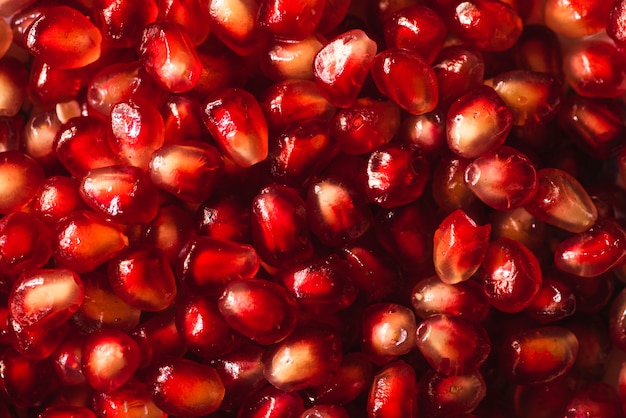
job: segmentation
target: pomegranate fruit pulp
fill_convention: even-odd
[[[626,418],[626,0],[54,0],[0,0],[0,417],[405,418],[525,418]]]

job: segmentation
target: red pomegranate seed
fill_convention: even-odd
[[[250,418],[264,418],[268,417],[295,418],[299,418],[305,409],[303,400],[297,392],[286,392],[271,386],[269,386],[245,400],[238,413],[243,417]]]
[[[94,62],[100,58],[101,52],[102,35],[89,19],[77,10],[67,6],[54,6],[47,9],[36,18],[29,26],[25,35],[27,49],[35,57],[57,68],[74,68],[83,67]]]
[[[52,253],[52,231],[43,222],[29,214],[21,212],[13,212],[0,220],[0,272],[11,275],[19,274],[25,271],[42,267],[47,263]]]
[[[512,117],[511,112],[495,91],[490,87],[482,85],[472,89],[452,103],[448,111],[446,119],[447,143],[451,151],[464,158],[475,158],[502,145],[512,128]]]
[[[426,158],[419,152],[406,146],[389,143],[378,148],[370,154],[367,169],[367,183],[366,194],[368,199],[377,203],[381,206],[387,208],[401,206],[417,200],[422,194],[426,186],[429,176],[429,167]]]
[[[97,418],[93,411],[85,407],[75,406],[71,406],[52,406],[48,407],[39,414],[38,418],[62,418],[70,416],[74,418]]]
[[[438,103],[446,109],[453,99],[454,100],[467,92],[472,88],[483,84],[485,71],[485,64],[483,56],[477,51],[468,47],[459,45],[445,47],[440,51],[434,62],[433,67],[437,80],[439,98]]]
[[[314,75],[315,81],[322,95],[332,104],[339,107],[348,107],[354,104],[364,83],[377,51],[376,43],[368,37],[366,33],[359,29],[355,29],[341,34],[332,40],[317,53],[314,60]]]
[[[122,386],[110,392],[99,392],[93,395],[93,410],[100,416],[104,416],[114,418],[122,418],[132,416],[151,418],[167,418],[167,414],[159,409],[153,402],[145,384],[137,381],[131,380]]]
[[[391,17],[384,22],[384,34],[385,42],[388,48],[404,48],[413,50],[418,53],[429,63],[433,62],[444,43],[447,33],[447,28],[437,13],[428,7],[419,4],[403,8],[394,13]]]
[[[188,241],[179,253],[178,277],[185,288],[199,294],[218,295],[222,293],[226,284],[230,281],[236,279],[251,279],[256,275],[259,269],[259,259],[254,248],[248,245],[230,241],[224,241],[207,237],[198,236]]]
[[[398,360],[387,365],[374,376],[369,393],[366,407],[368,416],[374,418],[379,418],[396,416],[409,417],[413,417],[414,402],[417,391],[417,387],[415,371],[410,365],[402,360]]]
[[[317,32],[323,34],[328,34],[337,28],[346,17],[348,13],[351,4],[351,0],[326,0],[321,18],[317,28]]]
[[[2,94],[0,94],[0,116],[12,117],[17,114],[25,101],[26,93],[26,89],[28,82],[28,74],[24,64],[15,58],[9,56],[0,58],[0,85],[2,88]]]
[[[56,260],[60,263],[79,273],[89,272],[110,259],[112,256],[128,244],[128,238],[115,225],[105,221],[94,212],[79,210],[72,213],[59,221],[56,226],[55,236],[53,238],[53,253]]]
[[[65,322],[58,326],[53,328],[30,328],[23,327],[16,321],[12,318],[9,318],[9,328],[8,333],[10,340],[10,345],[18,352],[26,358],[35,359],[44,359],[49,358],[54,351],[61,343],[67,335],[71,328],[69,324]]]
[[[202,44],[210,34],[210,26],[206,23],[209,18],[209,13],[202,0],[163,0],[158,2],[158,14],[159,20],[171,21],[178,24],[182,27],[184,27],[192,42],[196,45]]]
[[[399,107],[392,102],[375,100],[368,98],[359,98],[352,106],[338,111],[330,122],[330,134],[337,140],[342,151],[348,154],[366,154],[389,142],[399,130],[401,120]]]
[[[195,87],[201,77],[202,65],[194,45],[188,34],[177,23],[165,21],[159,21],[148,25],[144,27],[139,48],[139,56],[146,70],[154,79],[161,88],[172,93],[180,93],[188,91]]]
[[[203,416],[217,410],[225,394],[224,386],[216,370],[209,366],[181,358],[167,358],[154,365],[153,370],[147,378],[146,385],[152,399],[156,406],[168,415],[195,416]]]
[[[419,400],[420,411],[431,417],[464,417],[463,412],[474,410],[486,395],[487,389],[486,384],[479,370],[464,375],[450,376],[445,376],[429,369],[419,382],[419,391],[420,395]]]
[[[516,65],[518,68],[536,72],[542,72],[551,74],[561,79],[563,78],[563,60],[560,42],[555,32],[545,26],[537,24],[525,25],[523,32],[515,48],[515,54]]]
[[[256,279],[247,280],[233,280],[228,283],[218,301],[218,308],[227,323],[234,329],[245,336],[258,343],[264,345],[274,344],[283,340],[294,330],[298,319],[298,305],[295,298],[282,287],[272,282]]]
[[[529,417],[545,417],[558,416],[562,415],[568,402],[575,391],[570,387],[569,376],[567,375],[555,379],[546,383],[530,385],[519,385],[515,386],[514,403],[515,412],[520,416]]]
[[[578,350],[579,344],[575,335],[566,328],[557,326],[547,326],[539,328],[531,329],[517,333],[508,338],[500,349],[499,356],[500,367],[504,374],[509,380],[518,384],[534,384],[548,382],[566,373],[573,366]]]
[[[409,308],[398,304],[390,303],[377,303],[367,307],[362,315],[361,348],[362,352],[368,356],[369,360],[378,365],[383,365],[411,351],[416,346],[416,325],[415,316]]]
[[[10,347],[7,347],[0,355],[0,386],[2,390],[4,400],[3,404],[7,403],[18,408],[26,408],[40,405],[46,397],[50,395],[58,383],[55,379],[54,372],[50,363],[47,359],[42,360],[36,359],[29,359],[23,356]]]
[[[321,177],[309,185],[306,200],[306,214],[311,231],[323,243],[330,246],[337,246],[352,241],[366,233],[373,221],[371,210],[367,205],[363,196],[349,181],[336,177]]]
[[[55,151],[55,142],[56,136],[62,124],[55,111],[46,111],[48,112],[33,113],[26,123],[23,134],[22,143],[22,148],[26,154],[33,158],[42,165],[46,172],[59,166],[58,161]]]
[[[542,273],[536,256],[526,247],[517,241],[507,238],[500,238],[488,244],[478,276],[483,283],[485,295],[493,307],[503,312],[513,313],[518,312],[529,306],[539,290],[542,282]]]
[[[266,159],[268,152],[268,127],[262,111],[258,103],[252,94],[242,89],[230,88],[221,91],[218,95],[209,99],[204,106],[203,121],[223,153],[232,159],[238,166],[246,168]]]
[[[431,178],[431,192],[435,201],[444,213],[450,213],[457,209],[470,210],[473,204],[477,201],[477,197],[464,181],[465,173],[468,166],[472,161],[467,159],[452,155],[444,155],[437,163],[433,171]]]
[[[112,47],[121,48],[131,47],[140,41],[142,29],[147,25],[157,20],[158,10],[155,0],[141,0],[137,1],[121,0],[94,0],[93,5],[95,23],[99,29],[103,37],[103,41]]]
[[[215,368],[221,379],[225,388],[225,395],[220,407],[221,410],[235,410],[240,408],[244,402],[265,387],[268,384],[263,375],[263,359],[266,354],[265,350],[259,346],[253,343],[244,341],[240,347],[233,351],[222,356],[210,362],[210,365]]]
[[[157,215],[159,204],[157,189],[146,174],[139,167],[117,165],[90,170],[83,178],[79,190],[81,196],[90,207],[106,218],[124,224],[142,224],[151,221]]]
[[[6,151],[0,153],[0,213],[5,215],[23,208],[35,197],[38,190],[44,180],[44,174],[42,168],[34,159],[19,151]]]
[[[436,272],[440,279],[446,284],[455,284],[468,280],[478,269],[483,260],[490,236],[491,228],[489,224],[480,226],[461,209],[457,209],[445,218],[434,233],[433,258]]]
[[[335,405],[316,405],[304,411],[300,416],[302,418],[349,418],[349,415],[346,409],[341,406]]]
[[[131,331],[139,324],[141,312],[142,311],[127,304],[114,293],[105,274],[100,272],[93,272],[81,276],[84,285],[85,293],[85,297],[83,303],[71,319],[72,323],[80,330],[87,333],[91,333],[97,330],[109,328],[119,330],[126,333]]]
[[[145,311],[160,311],[170,307],[177,293],[176,281],[171,268],[163,252],[157,248],[145,246],[127,248],[117,253],[108,263],[108,279],[114,292],[124,301],[130,305]]]
[[[152,154],[164,144],[164,121],[156,106],[144,99],[134,98],[116,104],[111,108],[110,121],[113,135],[109,137],[109,145],[116,155],[125,163],[147,170]]]
[[[288,40],[272,38],[261,45],[260,58],[260,66],[261,70],[266,77],[274,81],[299,79],[308,80],[313,80],[313,62],[315,55],[324,47],[325,41],[318,35],[314,34],[298,41]]]
[[[336,373],[341,363],[342,352],[341,339],[338,332],[323,324],[309,323],[296,328],[286,339],[277,345],[270,353],[264,365],[264,376],[274,387],[287,392],[297,391],[324,383]]]
[[[536,193],[538,186],[536,170],[531,160],[524,154],[516,149],[509,146],[502,146],[494,150],[483,154],[467,166],[464,180],[468,187],[487,205],[498,210],[514,209],[527,203]]]
[[[103,68],[93,76],[87,87],[87,102],[90,108],[104,116],[108,117],[113,106],[118,103],[139,96],[152,99],[156,102],[160,100],[164,93],[156,84],[156,83],[146,72],[142,65],[139,61],[127,62],[112,64]]]
[[[613,39],[617,46],[622,47],[626,44],[626,3],[621,0],[617,0],[613,2],[606,23],[606,33]]]
[[[612,2],[607,3],[600,0],[592,0],[567,2],[563,2],[556,0],[546,0],[544,8],[544,13],[545,25],[560,35],[572,38],[577,38],[592,35],[604,29],[612,6]]]
[[[90,170],[120,164],[120,158],[114,153],[109,144],[107,123],[103,118],[95,116],[83,116],[71,119],[59,128],[54,143],[54,150],[57,158],[74,177],[81,178]]]
[[[489,218],[491,226],[491,236],[492,240],[502,237],[509,238],[517,241],[534,251],[540,248],[544,245],[547,236],[545,224],[541,221],[532,215],[523,207],[520,207],[512,210],[501,212],[499,211],[491,213]]]
[[[144,321],[131,331],[130,334],[139,344],[141,351],[141,362],[139,368],[144,368],[152,364],[155,359],[159,359],[171,355],[180,357],[188,351],[184,340],[175,323],[175,309],[171,308],[159,313],[153,317]]]
[[[140,241],[145,244],[154,246],[162,250],[173,267],[177,264],[180,251],[189,240],[196,236],[195,226],[192,219],[193,214],[184,207],[176,205],[164,205],[160,207],[155,218],[149,223],[143,226]]]
[[[192,141],[185,141],[185,143],[166,145],[153,152],[150,162],[148,173],[153,184],[185,201],[199,203],[207,199],[216,187],[224,166],[223,160],[218,150],[211,145],[202,142]]]
[[[609,317],[609,329],[611,342],[618,348],[623,350],[626,346],[626,291],[623,290],[618,293],[617,297],[611,302]]]
[[[313,120],[302,124],[294,125],[284,130],[280,135],[270,140],[268,161],[270,165],[270,172],[275,180],[290,187],[297,187],[305,184],[329,164],[339,151],[339,146],[334,135],[329,135],[329,128],[326,123],[318,120]]]
[[[566,133],[569,139],[585,152],[595,158],[606,159],[616,156],[623,147],[621,141],[625,131],[622,114],[622,106],[616,102],[591,98],[586,98],[575,95],[567,98],[564,102],[557,119],[559,127]]]
[[[483,327],[459,316],[448,316],[439,314],[428,317],[418,324],[416,333],[417,337],[417,346],[428,362],[438,373],[449,375],[463,375],[478,369],[486,360],[491,348],[491,344],[487,333]]]
[[[474,322],[480,322],[486,318],[490,310],[490,306],[479,283],[473,280],[466,281],[452,285],[442,282],[436,275],[422,280],[415,284],[411,292],[411,302],[415,312],[420,318],[424,319],[431,316],[441,314],[449,316],[460,316]]]
[[[279,38],[284,38],[294,40],[301,40],[306,38],[314,32],[322,16],[325,4],[325,0],[300,0],[296,2],[290,2],[282,0],[265,0],[260,2],[257,18],[257,22],[258,26],[273,36]]]
[[[202,296],[188,295],[176,303],[176,326],[191,352],[204,358],[215,359],[237,347],[241,340],[241,335],[235,332],[225,321],[219,311],[216,301]]]
[[[82,356],[82,368],[87,381],[92,388],[100,392],[109,392],[118,388],[128,381],[140,364],[140,348],[136,341],[126,334],[118,330],[108,329],[102,329],[89,335],[85,343]]]
[[[436,75],[431,67],[418,53],[411,50],[399,48],[390,48],[376,55],[371,65],[371,75],[379,91],[403,109],[414,115],[420,115],[434,110],[438,103],[438,88]]]
[[[604,382],[589,382],[576,391],[566,407],[566,417],[591,416],[600,416],[610,418],[618,418],[623,416],[623,412],[622,401],[615,388]]]
[[[259,256],[265,263],[278,268],[295,266],[313,256],[313,248],[307,223],[305,203],[295,190],[281,185],[275,184],[262,189],[254,198],[252,204],[251,229],[254,246]]]
[[[603,319],[598,316],[585,316],[579,315],[574,317],[566,323],[567,327],[574,333],[579,342],[579,350],[573,368],[574,373],[587,380],[601,380],[608,369],[610,353],[614,345],[611,340],[609,327],[606,324]]]
[[[590,281],[587,277],[567,276],[568,280],[573,287],[576,298],[576,306],[577,312],[588,313],[596,313],[605,307],[614,294],[616,285],[613,274],[609,273],[605,273]]]
[[[85,297],[83,283],[77,274],[70,270],[64,269],[43,269],[39,270],[33,269],[22,274],[14,283],[9,296],[9,307],[12,318],[22,327],[32,329],[47,329],[56,327],[67,321],[79,308]]]
[[[200,78],[195,88],[189,92],[200,100],[204,100],[217,94],[226,86],[235,87],[243,87],[250,75],[250,70],[247,66],[243,57],[239,56],[234,52],[225,48],[219,48],[212,47],[213,43],[207,42],[199,46],[198,51],[199,57],[202,64],[202,70]]]
[[[582,185],[573,177],[564,171],[552,168],[546,168],[537,171],[538,183],[537,193],[524,207],[527,211],[540,220],[547,223],[575,233],[583,232],[593,225],[597,219],[598,215],[596,207]]]
[[[82,370],[82,357],[83,349],[86,339],[86,335],[76,332],[70,332],[54,351],[50,357],[55,371],[61,383],[70,386],[76,386],[86,384],[86,379]]]
[[[184,141],[200,141],[205,140],[208,136],[202,122],[202,115],[201,104],[199,100],[192,96],[184,94],[175,94],[168,97],[161,109],[161,112],[164,122],[165,131],[164,135],[166,144],[177,144]]]
[[[624,247],[626,237],[624,229],[614,220],[610,218],[605,218],[599,220],[588,230],[573,236],[559,243],[554,252],[554,265],[561,271],[581,277],[595,277],[610,270],[623,263],[626,247]]]
[[[242,56],[246,56],[250,55],[256,51],[258,42],[260,38],[259,30],[256,19],[259,9],[259,0],[202,0],[204,6],[209,12],[209,24],[212,32],[220,41],[237,54]]]
[[[285,128],[289,125],[313,119],[329,120],[335,113],[335,109],[321,93],[320,89],[315,82],[307,80],[285,80],[269,86],[262,94],[259,102],[265,116],[268,124],[271,129],[279,130]]]
[[[198,226],[198,233],[218,240],[231,241],[242,243],[247,243],[251,242],[250,229],[250,215],[249,208],[243,198],[233,195],[227,195],[223,196],[216,196],[203,202],[198,209],[196,216],[196,222]]]
[[[543,280],[541,287],[531,303],[525,310],[528,316],[540,323],[544,324],[554,322],[570,316],[574,314],[576,310],[576,298],[572,287],[565,280],[549,277]]]

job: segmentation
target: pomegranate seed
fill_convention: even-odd
[[[174,94],[167,98],[161,109],[161,113],[164,121],[165,132],[164,135],[166,144],[178,144],[184,141],[201,141],[205,140],[207,136],[201,118],[201,105],[198,99],[192,96],[183,94]]]
[[[2,354],[0,354],[0,387],[2,387],[3,397],[9,404],[21,408],[26,408],[42,404],[44,400],[52,391],[57,383],[55,379],[54,372],[50,363],[47,359],[42,360],[36,359],[28,359],[9,347],[3,350]]]
[[[514,126],[533,127],[545,124],[554,119],[559,109],[563,96],[561,84],[555,76],[545,73],[541,73],[524,70],[517,70],[498,74],[490,83],[511,111]]]
[[[219,311],[216,301],[205,297],[188,295],[176,303],[176,327],[186,343],[189,350],[195,354],[208,359],[215,359],[237,347],[240,342],[241,338],[227,323]]]
[[[380,365],[387,363],[402,355],[406,354],[414,348],[416,343],[416,323],[414,314],[408,307],[391,303],[379,303],[368,306],[363,314],[362,320],[362,330],[361,349],[373,363]]]
[[[329,129],[326,123],[319,121],[311,121],[285,129],[278,137],[270,140],[269,161],[271,174],[275,180],[292,187],[297,187],[307,183],[312,177],[326,167],[339,151],[339,147],[333,136],[329,135]]]
[[[526,247],[517,241],[507,238],[500,238],[488,244],[483,261],[477,276],[482,280],[485,294],[493,307],[503,312],[514,313],[522,310],[530,305],[540,289],[542,282],[542,274],[539,263],[535,255]]]
[[[564,3],[557,0],[546,0],[544,8],[544,13],[545,25],[560,35],[573,38],[577,38],[591,35],[600,31],[605,28],[606,22],[611,9],[612,3],[608,3],[598,0],[581,1]]]
[[[472,89],[452,103],[448,111],[446,121],[447,139],[448,147],[456,154],[465,158],[475,158],[495,149],[503,144],[512,127],[512,117],[511,112],[493,89],[487,86],[480,86]]]
[[[626,236],[624,230],[616,221],[610,218],[604,218],[595,223],[592,227],[559,243],[554,253],[554,264],[561,271],[583,277],[595,277],[610,270],[623,263],[625,251],[624,247]]]
[[[351,0],[326,0],[325,3],[320,21],[317,27],[317,32],[324,34],[328,34],[337,28],[346,17],[348,13],[351,4]]]
[[[274,387],[287,392],[297,391],[324,383],[336,373],[341,363],[341,339],[337,332],[322,324],[310,323],[296,328],[289,336],[272,350],[265,364],[264,371],[264,376]]]
[[[468,165],[465,171],[465,182],[481,201],[493,208],[499,210],[515,209],[527,203],[535,194],[538,188],[537,173],[533,164],[527,156],[514,148],[507,146],[502,146],[494,150],[483,154]]]
[[[83,349],[86,339],[86,335],[76,332],[70,332],[62,342],[58,346],[51,355],[51,360],[57,376],[62,383],[69,386],[77,386],[86,383],[86,379],[83,373],[82,366],[82,357]]]
[[[626,292],[622,290],[612,302],[609,315],[609,329],[611,342],[620,349],[624,349],[626,346]]]
[[[47,171],[52,168],[58,166],[58,160],[55,154],[55,142],[56,136],[62,124],[54,110],[49,112],[33,113],[26,123],[23,135],[23,143],[22,148],[26,154],[33,158]]]
[[[518,42],[515,47],[516,53],[516,63],[518,68],[536,72],[540,72],[549,73],[563,80],[563,69],[561,45],[555,32],[545,26],[537,24],[525,25],[523,32]]]
[[[517,385],[515,389],[514,400],[514,407],[516,412],[519,416],[530,417],[532,416],[545,418],[562,415],[568,402],[573,394],[573,389],[569,387],[568,374],[543,384],[525,385]]]
[[[407,49],[397,48],[390,48],[376,55],[371,65],[371,75],[379,91],[411,114],[418,115],[432,111],[436,108],[438,101],[438,89],[436,76],[433,70],[428,64],[418,53]]]
[[[49,406],[44,411],[39,414],[38,418],[61,418],[70,416],[76,418],[96,418],[96,415],[89,409],[84,407],[74,406]]]
[[[259,259],[255,250],[251,246],[230,241],[225,241],[199,236],[188,241],[179,254],[178,276],[184,287],[197,293],[213,295],[218,295],[222,293],[226,284],[231,280],[240,279],[251,279],[256,275],[259,269]]]
[[[50,329],[46,328],[27,327],[23,327],[16,321],[10,317],[9,322],[8,334],[11,346],[18,352],[25,357],[32,359],[38,359],[42,360],[50,357],[67,335],[71,328],[69,324],[64,322],[60,325]]]
[[[180,356],[184,355],[187,350],[184,339],[176,326],[175,319],[175,309],[171,308],[164,311],[138,325],[130,334],[138,343],[142,352],[141,357],[141,362],[139,368],[144,368],[152,364],[153,360],[162,358],[169,355]]]
[[[231,195],[226,196],[221,196],[206,200],[198,209],[196,217],[198,228],[198,233],[218,240],[231,241],[242,243],[246,243],[251,242],[250,231],[250,215],[249,208],[243,200],[237,196]]]
[[[479,283],[473,280],[469,280],[455,284],[444,283],[436,276],[420,280],[413,288],[411,294],[411,302],[415,312],[420,318],[424,319],[434,315],[442,314],[449,316],[456,316],[463,317],[474,322],[480,322],[486,318],[490,310],[490,306]]]
[[[611,340],[609,328],[599,316],[576,316],[567,322],[567,328],[574,333],[579,342],[579,350],[573,368],[574,373],[587,380],[601,380],[607,371],[608,361],[613,344]]]
[[[272,386],[269,386],[245,400],[238,413],[243,417],[255,418],[272,417],[299,418],[305,409],[303,399],[295,392],[286,392]]]
[[[272,85],[265,90],[262,95],[259,102],[267,121],[267,123],[271,129],[279,130],[293,124],[311,119],[329,120],[335,113],[335,109],[322,94],[320,89],[315,82],[307,80],[284,80]]]
[[[315,55],[323,48],[325,41],[318,35],[314,34],[299,41],[285,40],[273,38],[261,45],[260,60],[260,66],[261,70],[266,77],[274,81],[299,79],[308,80],[313,80],[313,62]]]
[[[575,335],[567,329],[559,326],[548,326],[520,332],[511,336],[504,343],[499,353],[500,366],[506,377],[517,384],[534,384],[548,382],[566,373],[573,366],[578,350],[579,344]]]
[[[287,187],[275,184],[263,189],[254,198],[252,203],[251,230],[255,249],[263,261],[274,267],[291,267],[312,257],[313,249],[307,225],[305,203],[295,190]]]
[[[116,222],[124,224],[140,224],[148,222],[157,215],[159,203],[157,189],[146,174],[139,167],[118,165],[94,169],[88,172],[82,180],[79,190],[81,196],[88,205],[103,216]]]
[[[257,16],[257,22],[258,26],[275,37],[297,40],[301,40],[308,37],[313,33],[320,21],[325,4],[325,0],[300,0],[294,3],[280,0],[263,0],[260,4]]]
[[[6,151],[0,153],[0,213],[5,215],[18,210],[24,207],[35,197],[38,190],[44,179],[44,174],[42,168],[34,159],[19,151]]]
[[[433,69],[437,78],[438,91],[439,95],[439,104],[446,109],[452,101],[466,93],[472,88],[483,84],[485,69],[485,63],[482,55],[476,50],[463,46],[457,46],[445,47],[441,50],[434,62]]]
[[[35,19],[29,26],[25,35],[27,49],[35,57],[57,68],[80,68],[92,63],[100,58],[102,37],[100,32],[88,18],[75,9],[67,6],[54,6],[48,8]]]
[[[369,417],[389,417],[394,416],[413,417],[413,413],[414,403],[417,387],[415,371],[411,366],[402,360],[398,360],[390,363],[377,373],[372,382],[367,402],[367,413]]]
[[[117,253],[108,263],[108,279],[114,292],[124,301],[130,305],[145,311],[162,311],[171,305],[177,293],[175,277],[169,264],[163,252],[157,248],[142,246],[127,248]]]
[[[373,221],[373,216],[370,209],[367,205],[363,196],[350,182],[337,177],[321,177],[309,185],[306,200],[306,214],[312,233],[325,244],[331,246],[337,246],[354,240],[366,233]]]
[[[210,25],[205,24],[209,18],[208,10],[205,6],[203,1],[199,0],[163,0],[158,2],[158,14],[159,20],[162,20],[174,22],[184,27],[192,42],[196,45],[202,44],[210,34]]]
[[[202,416],[217,410],[225,394],[225,388],[216,370],[212,367],[181,358],[169,358],[161,361],[155,365],[147,380],[146,385],[154,404],[166,414],[188,416]]]
[[[103,41],[112,47],[121,48],[131,47],[141,40],[141,29],[157,19],[158,9],[155,0],[126,1],[124,0],[95,0],[93,5],[95,23],[103,36]]]
[[[626,41],[625,20],[626,4],[621,0],[617,0],[613,2],[606,23],[606,33],[613,39],[617,46],[623,47]]]
[[[102,329],[89,335],[84,345],[82,356],[82,370],[90,386],[97,391],[104,392],[109,392],[122,386],[133,374],[139,365],[140,361],[140,352],[139,345],[128,335],[118,330],[108,329]]]
[[[420,410],[432,417],[441,417],[452,416],[459,417],[464,416],[463,412],[474,410],[486,395],[486,384],[479,370],[464,375],[450,376],[446,376],[430,370],[419,380],[420,396],[419,401]]]
[[[243,89],[231,88],[223,91],[215,97],[211,98],[204,106],[203,121],[223,153],[232,159],[238,166],[246,168],[266,159],[268,152],[268,128],[262,110],[253,95]]]
[[[141,310],[133,307],[126,303],[114,293],[105,274],[100,272],[94,272],[81,276],[84,286],[85,297],[83,303],[72,318],[72,322],[78,329],[87,333],[91,333],[97,330],[105,328],[117,329],[123,332],[130,332],[139,324],[140,320]]]
[[[230,49],[239,55],[244,56],[250,55],[256,51],[259,38],[259,30],[256,19],[259,9],[259,1],[255,0],[202,0],[209,12],[209,24],[213,34]]]
[[[322,95],[332,104],[339,107],[349,107],[354,104],[364,83],[375,56],[377,48],[376,43],[368,37],[366,33],[359,29],[355,29],[341,34],[324,46],[316,55],[314,61],[314,75],[315,81]]]
[[[147,170],[152,154],[164,144],[164,124],[162,116],[154,105],[144,99],[135,98],[130,100],[119,102],[112,107],[110,117],[112,132],[112,136],[109,136],[109,145],[116,155],[125,163]]]
[[[509,211],[499,212],[494,212],[490,213],[491,233],[492,240],[502,237],[509,238],[517,241],[534,251],[540,248],[544,245],[547,236],[544,222],[531,215],[524,207],[520,207]]]
[[[159,21],[148,25],[144,27],[139,48],[139,55],[146,70],[154,79],[161,88],[172,93],[180,93],[188,91],[195,87],[201,75],[202,65],[194,45],[188,34],[176,23],[164,21]]]
[[[370,154],[367,169],[367,185],[366,192],[367,198],[386,208],[402,206],[414,201],[421,196],[427,183],[429,170],[428,163],[422,154],[404,146],[390,143],[380,147]]]
[[[0,116],[5,116],[10,117],[14,116],[18,113],[24,102],[26,95],[26,91],[28,76],[25,66],[15,58],[11,57],[2,57],[0,60],[0,86],[2,86],[2,94],[0,94]]]
[[[200,202],[206,200],[214,190],[221,175],[224,163],[219,151],[211,145],[202,142],[190,141],[183,142],[185,143],[166,145],[153,152],[149,166],[149,175],[154,185],[171,193],[182,200],[190,202]]]
[[[172,266],[177,264],[180,251],[189,240],[196,236],[195,226],[191,218],[192,213],[181,206],[173,205],[164,205],[160,207],[155,218],[149,223],[144,226],[142,231],[141,242],[145,244],[154,246],[161,249]]]
[[[455,284],[468,280],[478,269],[484,257],[490,235],[491,228],[489,224],[482,226],[477,225],[463,210],[457,209],[445,218],[434,233],[433,257],[436,273],[445,284]]]
[[[477,197],[464,181],[466,169],[472,161],[467,159],[451,155],[441,157],[434,169],[431,180],[431,192],[435,201],[444,213],[450,213],[457,209],[469,210],[477,200]]]
[[[263,375],[264,364],[263,359],[266,354],[265,350],[257,345],[249,342],[243,342],[242,345],[235,350],[222,356],[218,359],[211,361],[210,365],[216,369],[225,387],[225,395],[220,407],[220,409],[236,409],[240,408],[245,400],[257,393],[268,384]]]
[[[89,272],[110,259],[116,253],[128,244],[128,238],[114,225],[102,219],[95,213],[84,210],[78,210],[63,218],[57,223],[55,234],[53,238],[53,253],[56,260],[60,263],[79,273]]]
[[[52,232],[44,223],[31,215],[21,212],[13,212],[0,220],[0,272],[11,275],[19,274],[25,271],[42,267],[47,263],[52,253]]]
[[[419,4],[403,8],[394,13],[391,17],[384,22],[384,36],[386,44],[389,48],[404,48],[413,50],[418,53],[429,63],[433,62],[444,43],[447,34],[447,30],[445,25],[437,13],[428,7]]]
[[[588,416],[592,415],[617,418],[623,416],[623,413],[621,401],[615,388],[604,382],[589,382],[576,391],[566,407],[566,417]]]
[[[564,280],[550,277],[543,280],[541,287],[530,304],[526,309],[526,313],[533,319],[542,324],[554,322],[570,316],[574,314],[576,310],[576,299],[573,288]]]
[[[245,336],[258,343],[264,345],[274,344],[283,340],[294,330],[298,317],[298,304],[295,298],[282,287],[272,282],[255,279],[248,280],[233,280],[227,284],[222,295],[218,301],[218,307],[226,322],[234,329]]]
[[[145,384],[131,380],[122,386],[110,392],[99,392],[93,395],[93,410],[100,416],[105,416],[115,418],[122,418],[126,416],[133,416],[149,418],[167,418],[167,414],[159,409],[153,402]]]

